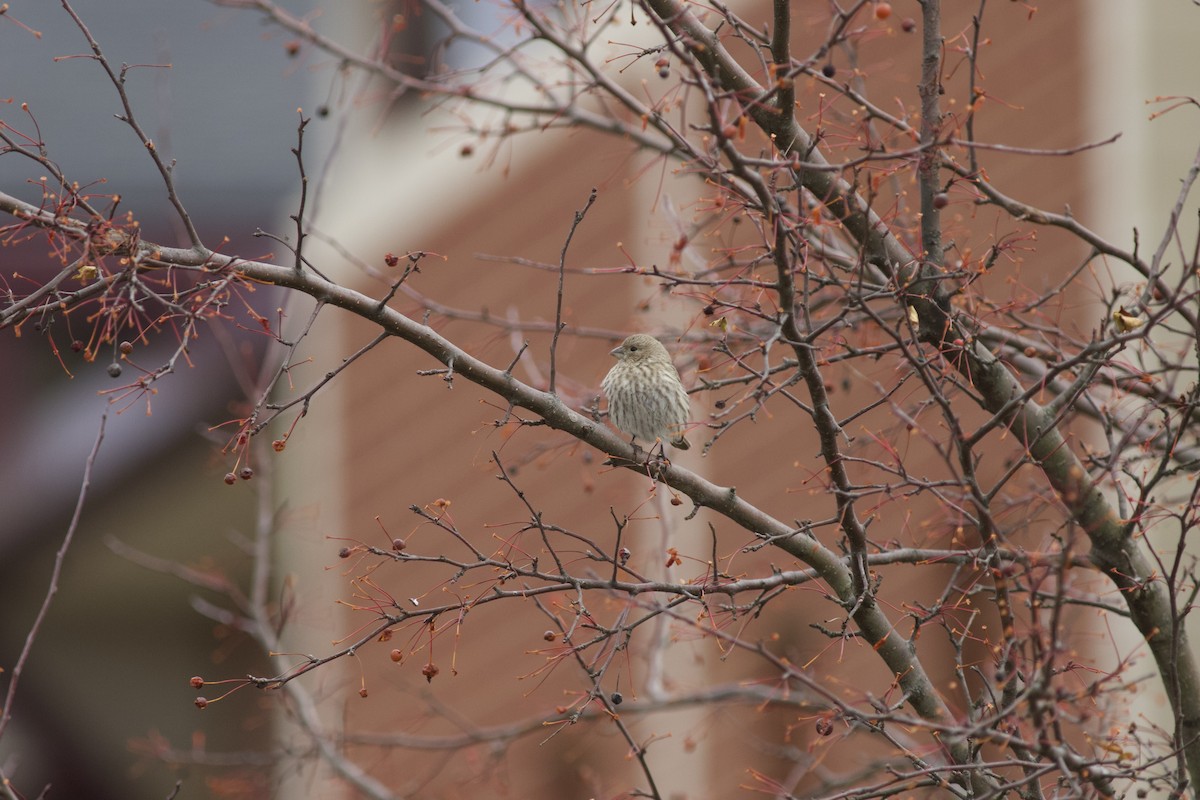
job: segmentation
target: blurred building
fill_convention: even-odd
[[[119,379],[106,370],[119,357],[115,346],[89,363],[70,344],[91,332],[89,323],[76,314],[0,331],[0,454],[0,698],[49,585],[53,559],[75,510],[86,458],[96,439],[103,409],[110,411],[81,520],[51,607],[16,690],[12,721],[0,743],[0,764],[16,790],[35,797],[49,784],[51,797],[164,798],[180,776],[198,797],[213,772],[167,768],[163,756],[174,747],[202,757],[265,747],[270,713],[252,696],[231,698],[227,715],[198,713],[190,675],[258,671],[264,660],[243,638],[195,612],[194,601],[222,603],[219,593],[201,591],[131,560],[129,550],[207,573],[243,578],[247,561],[240,538],[253,529],[255,503],[247,487],[228,488],[220,481],[230,464],[215,451],[223,432],[209,429],[239,414],[258,369],[265,338],[238,328],[205,329],[153,399],[108,405],[112,391],[162,363],[176,345],[168,335],[148,344],[138,341]],[[139,121],[174,167],[182,199],[206,242],[239,253],[266,253],[274,248],[251,234],[274,226],[298,181],[294,156],[296,110],[311,88],[303,70],[278,58],[285,45],[236,12],[191,2],[77,0],[73,5],[116,69],[133,64],[125,81]],[[157,173],[134,134],[114,116],[122,110],[116,91],[93,60],[86,40],[60,4],[15,0],[0,18],[0,119],[18,141],[41,142],[64,174],[93,194],[121,194],[119,212],[132,211],[147,240],[185,244]],[[60,271],[44,238],[20,243],[5,239],[0,254],[6,286]],[[20,153],[1,154],[0,188],[36,204],[46,171]]]
[[[529,341],[513,372],[533,386],[545,383],[556,296],[552,273],[513,260],[556,264],[574,216],[595,186],[599,197],[570,244],[557,368],[563,399],[582,408],[593,402],[615,341],[630,331],[653,331],[670,344],[689,384],[704,357],[702,299],[615,271],[624,264],[707,264],[714,244],[701,233],[677,248],[698,199],[714,195],[615,137],[552,128],[499,141],[463,135],[446,144],[434,130],[455,122],[408,96],[395,102],[341,77],[337,64],[275,32],[250,14],[185,3],[81,4],[78,10],[117,63],[174,63],[170,73],[133,73],[153,123],[168,132],[184,196],[208,240],[231,235],[226,251],[256,254],[273,249],[248,235],[257,227],[288,232],[294,207],[296,107],[312,112],[312,207],[318,232],[307,251],[322,270],[378,298],[388,291],[386,255],[428,251],[408,286],[447,308],[429,317],[446,335],[494,365],[508,365]],[[228,465],[200,433],[233,415],[247,393],[230,379],[225,345],[168,383],[148,420],[138,408],[112,421],[78,548],[20,689],[16,731],[0,743],[0,759],[21,754],[20,786],[52,782],[65,796],[162,797],[176,774],[197,785],[200,773],[163,770],[164,748],[268,755],[204,777],[212,796],[266,796],[276,780],[284,797],[354,796],[323,768],[307,768],[311,746],[282,719],[279,739],[267,718],[284,704],[276,695],[249,696],[198,715],[186,683],[201,658],[223,677],[268,669],[260,653],[191,612],[189,590],[113,555],[102,543],[106,533],[167,559],[237,570],[239,536],[253,524],[253,482],[229,489],[219,482]],[[498,474],[492,453],[544,519],[615,548],[611,510],[637,518],[622,534],[638,570],[661,575],[668,543],[685,562],[665,573],[676,581],[704,573],[714,550],[724,560],[748,542],[713,516],[649,499],[646,479],[610,468],[564,434],[494,427],[506,411],[465,381],[417,374],[439,365],[397,342],[383,342],[323,390],[275,463],[279,468],[280,565],[301,603],[285,638],[296,653],[324,653],[367,618],[335,603],[361,599],[363,562],[336,556],[349,541],[385,546],[394,536],[425,552],[439,534],[408,507],[447,509],[460,531],[485,552],[498,548],[527,520],[528,510]],[[370,737],[454,737],[554,715],[590,686],[573,663],[543,673],[549,617],[531,601],[480,606],[432,645],[440,673],[427,681],[421,656],[394,663],[384,642],[303,679],[330,727],[346,731],[345,753],[401,797],[613,798],[641,783],[625,742],[604,721],[461,749],[372,745]],[[1148,127],[1145,107],[1117,105],[1161,93],[1195,94],[1195,71],[1177,65],[1192,23],[1168,21],[1178,10],[1065,0],[1034,12],[1026,3],[988,4],[982,58],[988,96],[976,130],[981,141],[1053,150],[1126,132],[1112,149],[1052,159],[995,151],[980,154],[993,181],[1034,205],[1085,214],[1110,235],[1160,223],[1191,154],[1171,117]],[[679,625],[638,640],[609,690],[624,693],[624,718],[648,750],[665,798],[747,797],[774,781],[849,768],[835,759],[815,763],[808,746],[814,725],[793,713],[698,705],[644,717],[638,703],[764,678],[752,660],[723,654]],[[0,524],[0,657],[9,665],[23,638],[76,493],[107,377],[98,362],[63,380],[38,338],[0,339],[6,361],[39,378],[38,387],[2,385],[5,519]],[[14,17],[46,33],[40,41],[6,28],[0,66],[36,110],[47,144],[81,180],[109,178],[161,242],[173,237],[159,186],[132,137],[110,118],[116,104],[92,62],[48,60],[86,47],[56,7],[12,2]],[[698,447],[676,459],[786,520],[826,516],[816,439],[801,415],[761,417],[703,455]],[[831,613],[826,600],[797,595],[788,618],[768,615],[748,629],[847,690],[886,689],[891,678],[871,653],[821,656],[829,642],[808,627]],[[915,108],[919,35],[903,33],[901,19],[919,9],[897,2],[894,16],[858,56],[877,103],[900,97]],[[410,17],[393,55],[429,54],[422,32],[437,28],[403,8],[363,2],[328,8],[318,24],[353,47],[374,41],[395,12]],[[313,365],[294,372],[297,386],[309,385],[376,335],[351,316],[326,312],[308,343]],[[379,590],[421,602],[455,592],[443,569],[406,564],[372,571]],[[891,507],[872,533],[933,543],[945,515],[929,498]],[[948,113],[963,106],[971,7],[946,3]],[[1039,230],[1037,249],[1015,268],[1048,284],[1087,256],[1069,237]],[[957,222],[998,236],[1017,226],[956,203]],[[795,28],[799,52],[811,50],[827,29],[820,9]],[[848,410],[862,404],[849,377],[832,370],[834,402]],[[932,587],[895,588],[913,577],[900,568],[885,573],[888,591],[922,601]],[[761,551],[733,559],[746,572],[765,570],[781,554]],[[1093,326],[1093,297],[1080,297],[1065,324]],[[427,308],[401,292],[392,305],[420,319]],[[699,421],[722,399],[701,392],[692,401]],[[658,79],[647,63],[623,76],[631,86]],[[1,172],[6,192],[29,174]],[[305,320],[309,305],[289,305],[290,321]],[[252,337],[233,347],[256,363]],[[615,605],[591,610],[605,620],[621,611]],[[856,67],[836,53],[832,61],[848,75]],[[811,104],[819,87],[797,87]],[[463,16],[487,11],[464,2]]]
[[[624,264],[708,263],[716,257],[717,236],[697,235],[681,254],[675,247],[698,202],[715,195],[711,187],[682,179],[624,141],[589,132],[548,130],[496,142],[464,136],[447,144],[425,137],[425,129],[455,122],[436,115],[397,118],[355,140],[329,181],[322,228],[380,271],[385,252],[435,251],[408,284],[423,295],[460,312],[430,316],[448,337],[496,366],[511,363],[526,340],[531,344],[513,371],[524,381],[544,386],[555,302],[555,281],[547,272],[492,256],[556,264],[573,215],[594,186],[599,198],[570,246],[568,265],[601,274],[567,273],[565,283],[566,334],[558,345],[560,385],[568,402],[585,407],[612,361],[606,351],[628,331],[652,331],[672,345],[688,383],[709,351],[696,341],[704,334],[703,297],[664,293],[656,281],[620,275]],[[609,469],[565,436],[526,429],[511,437],[491,424],[506,412],[465,382],[417,375],[438,365],[400,343],[384,343],[337,384],[337,403],[327,402],[304,424],[322,461],[306,463],[294,484],[323,494],[329,527],[377,545],[387,541],[373,521],[377,515],[389,534],[427,548],[438,533],[408,511],[408,505],[448,509],[458,529],[485,551],[498,548],[528,515],[491,460],[493,450],[543,518],[616,547],[608,508],[645,517],[624,532],[638,568],[657,575],[669,542],[687,564],[668,573],[676,581],[702,573],[714,549],[707,524],[715,525],[719,559],[748,543],[715,516],[648,502],[646,480]],[[531,602],[478,608],[433,647],[442,672],[427,682],[420,657],[392,664],[389,644],[363,650],[346,681],[349,690],[361,668],[371,695],[364,701],[348,690],[329,712],[353,736],[451,737],[554,714],[589,682],[569,663],[543,677],[545,614]],[[765,790],[771,778],[830,775],[850,769],[868,750],[820,761],[807,749],[814,725],[795,714],[699,705],[656,717],[639,717],[637,702],[763,679],[752,659],[730,656],[677,624],[657,661],[652,633],[633,648],[621,677],[628,723],[649,750],[665,798],[733,797]],[[1084,6],[1071,2],[1038,12],[1016,3],[989,5],[981,62],[988,96],[976,130],[980,141],[1038,149],[1068,148],[1115,132],[1091,88],[1099,34],[1078,23]],[[394,791],[412,796],[615,797],[641,783],[627,745],[609,724],[533,734],[507,748],[488,743],[464,751],[360,746],[350,752]],[[739,492],[781,519],[824,518],[833,504],[821,486],[817,441],[801,415],[761,417],[703,457],[694,449],[676,460]],[[769,616],[750,626],[749,638],[783,637],[782,651],[849,692],[886,692],[891,678],[870,652],[816,658],[830,643],[808,626],[831,612],[820,596],[790,601],[792,617]],[[1037,206],[1090,213],[1096,198],[1091,155],[1050,158],[986,150],[979,156],[992,180]],[[903,33],[901,19],[903,7],[851,64],[834,54],[839,70],[863,69],[874,101],[893,110],[893,95],[915,109],[920,34]],[[980,284],[1000,287],[1014,273],[1035,286],[1049,285],[1080,262],[1087,252],[1057,231],[1038,230],[1036,248]],[[890,506],[871,534],[929,544],[941,543],[946,511],[925,498]],[[948,114],[963,113],[971,7],[946,4]],[[446,571],[407,564],[376,569],[371,578],[396,598],[425,593]],[[332,365],[375,335],[369,327],[349,317],[320,336],[320,349]],[[970,226],[985,242],[1021,228],[1000,214],[957,203],[954,224]],[[899,569],[884,573],[888,593],[930,603],[937,588]],[[827,29],[820,11],[799,12],[796,52],[811,52]],[[849,375],[832,370],[834,400],[843,411],[863,404]],[[1095,323],[1093,297],[1080,297],[1063,323],[1084,330]],[[748,572],[765,571],[781,554],[761,551],[732,561]],[[346,277],[376,296],[387,288],[347,263]],[[631,87],[656,79],[646,63],[623,76]],[[699,392],[693,400],[700,421],[720,398]],[[418,318],[426,313],[419,302],[401,297],[393,305]],[[802,102],[814,109],[820,86],[797,87]],[[932,664],[949,645],[924,640]],[[508,333],[505,322],[545,326]],[[340,572],[347,593],[355,567]]]

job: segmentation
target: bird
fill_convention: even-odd
[[[689,398],[666,348],[655,337],[645,334],[633,334],[609,353],[618,360],[603,379],[601,386],[608,400],[609,418],[619,430],[651,445],[667,440],[673,447],[686,451],[690,446],[683,431],[690,414]]]

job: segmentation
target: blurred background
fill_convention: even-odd
[[[81,0],[73,5],[114,64],[150,65],[130,70],[128,88],[141,123],[175,167],[180,194],[208,246],[257,258],[280,252],[255,229],[289,234],[295,205],[297,108],[315,116],[304,145],[310,175],[317,176],[316,223],[342,247],[309,251],[329,272],[370,292],[382,291],[345,253],[380,268],[384,253],[425,249],[447,256],[443,263],[426,262],[419,290],[460,308],[531,320],[553,318],[553,290],[539,273],[485,260],[481,253],[555,262],[573,213],[598,186],[601,198],[572,246],[580,265],[623,265],[619,242],[642,264],[669,262],[679,234],[679,215],[705,188],[673,182],[668,205],[625,143],[589,134],[550,132],[497,147],[430,132],[444,121],[410,97],[391,103],[341,75],[335,63],[250,14],[190,0]],[[28,792],[49,783],[61,797],[162,798],[181,777],[191,796],[268,796],[285,779],[283,797],[336,796],[340,785],[290,768],[279,778],[277,699],[244,692],[201,714],[193,707],[189,676],[263,674],[266,660],[240,635],[195,613],[196,590],[133,559],[126,548],[198,569],[243,578],[255,515],[254,482],[223,485],[233,457],[218,452],[228,435],[211,429],[245,410],[266,347],[261,336],[231,326],[201,333],[189,364],[161,384],[149,415],[144,403],[113,406],[78,537],[18,692],[13,727],[0,744],[0,764]],[[645,492],[633,476],[609,474],[553,437],[528,436],[510,451],[489,427],[497,412],[464,382],[448,393],[438,379],[413,376],[433,362],[385,343],[323,395],[278,461],[279,564],[304,590],[297,650],[322,651],[352,625],[331,602],[349,592],[330,537],[369,538],[377,515],[394,535],[412,535],[408,505],[450,500],[464,530],[520,515],[489,462],[492,449],[511,455],[523,488],[560,524],[594,526],[594,508],[623,507]],[[1056,211],[1066,205],[1103,233],[1124,238],[1135,224],[1156,235],[1196,143],[1181,114],[1148,124],[1147,98],[1200,93],[1196,63],[1180,64],[1195,38],[1198,16],[1191,4],[1060,1],[1037,12],[1024,2],[988,4],[987,88],[1004,109],[984,115],[980,139],[1032,148],[1063,148],[1123,132],[1116,146],[1066,160],[989,155],[990,177],[1022,199]],[[0,517],[0,666],[12,665],[44,594],[54,554],[70,519],[111,379],[105,358],[87,364],[67,347],[75,335],[61,323],[0,335]],[[66,176],[83,184],[101,181],[141,223],[145,239],[184,245],[159,178],[133,134],[117,119],[117,94],[91,59],[83,36],[58,4],[11,0],[0,31],[0,118],[13,129],[41,137]],[[547,624],[533,613],[487,617],[462,646],[458,676],[428,684],[414,666],[399,670],[378,652],[362,659],[373,702],[357,702],[358,673],[343,681],[335,668],[313,681],[327,717],[358,733],[455,730],[449,709],[478,711],[480,724],[523,718],[554,705],[577,680],[557,674],[530,699],[516,683]],[[355,752],[396,791],[455,798],[482,780],[516,798],[606,796],[625,783],[624,744],[599,728],[597,735],[526,741],[504,753],[504,764],[370,747]],[[653,283],[612,278],[568,284],[568,324],[597,334],[563,340],[564,392],[586,405],[608,366],[606,331],[684,333],[698,308],[663,295]],[[677,766],[678,796],[731,796],[745,777],[719,768],[713,753],[771,772],[787,769],[798,757],[770,747],[790,721],[779,716],[680,711],[676,737],[655,750]],[[783,518],[803,517],[805,469],[775,470],[761,455],[782,440],[796,453],[814,453],[812,435],[771,419],[722,450],[719,464],[691,452],[683,463],[727,484],[753,485],[763,507]],[[393,50],[396,65],[415,70],[439,33],[406,5],[363,1],[332,4],[313,24],[355,48],[371,48],[398,12],[411,20]],[[871,54],[880,92],[915,95],[917,39],[896,29],[903,16],[920,16],[916,2],[897,1],[893,27]],[[673,689],[756,677],[682,642],[666,670]],[[311,340],[314,377],[371,338],[362,324],[331,317]],[[450,336],[497,365],[513,359],[514,340],[493,328],[452,320],[438,323]],[[1040,238],[1034,266],[1049,276],[1073,269],[1085,254],[1052,232]],[[37,165],[12,154],[0,158],[0,188],[36,203]],[[56,268],[38,245],[0,248],[3,275],[39,275]],[[645,524],[634,556],[647,566],[658,559],[659,525]],[[965,30],[975,4],[946,3],[947,31]],[[139,347],[135,358],[156,366],[173,343]],[[772,620],[800,653],[812,647],[788,622]],[[486,26],[488,7],[465,1],[456,7]],[[687,554],[703,565],[709,539],[690,539]],[[1080,297],[1077,320],[1085,327],[1094,297]],[[697,356],[685,352],[677,359],[689,380]],[[699,418],[715,399],[700,396],[693,406]],[[308,3],[282,3],[297,15],[311,11]],[[260,312],[284,301],[263,294]],[[811,37],[824,32],[814,11]]]
[[[194,612],[191,601],[205,594],[114,552],[109,541],[200,570],[243,578],[247,559],[241,544],[252,530],[254,498],[246,486],[228,487],[221,480],[233,461],[217,452],[229,434],[209,428],[234,417],[248,395],[237,377],[256,377],[264,339],[231,325],[202,331],[185,362],[152,400],[112,405],[86,505],[55,599],[19,684],[12,724],[0,745],[0,762],[18,787],[33,796],[49,783],[52,796],[101,798],[166,797],[177,777],[159,756],[164,747],[235,752],[270,746],[268,719],[251,696],[231,698],[227,716],[197,713],[188,679],[195,673],[243,674],[263,666],[263,659],[238,636]],[[181,197],[206,243],[229,252],[264,255],[274,248],[251,234],[278,225],[296,188],[296,112],[314,90],[304,65],[280,56],[284,46],[247,15],[200,2],[81,0],[73,5],[114,65],[142,65],[129,70],[127,88],[142,126],[174,167]],[[69,347],[72,339],[88,337],[87,324],[60,319],[40,330],[32,324],[0,336],[0,453],[0,663],[9,673],[47,589],[52,562],[76,505],[86,458],[110,398],[99,393],[128,383],[135,363],[153,370],[176,346],[169,336],[138,346],[121,379],[108,376],[115,351],[88,363]],[[86,40],[59,3],[16,1],[0,19],[0,118],[11,129],[41,140],[64,174],[94,192],[121,194],[120,212],[131,211],[149,240],[186,245],[159,176],[131,129],[113,116],[121,110],[116,91],[93,59]],[[0,248],[4,275],[48,276],[59,269],[42,240]],[[38,203],[43,169],[24,156],[0,156],[0,184],[5,192]],[[212,776],[185,772],[193,788]]]

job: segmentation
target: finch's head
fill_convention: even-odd
[[[655,338],[646,334],[634,334],[623,341],[621,345],[609,352],[621,362],[632,364],[662,361],[670,362],[669,354],[663,345]]]

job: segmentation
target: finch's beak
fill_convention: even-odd
[[[614,357],[619,357],[622,352],[622,346],[619,346],[610,351],[610,355]]]

